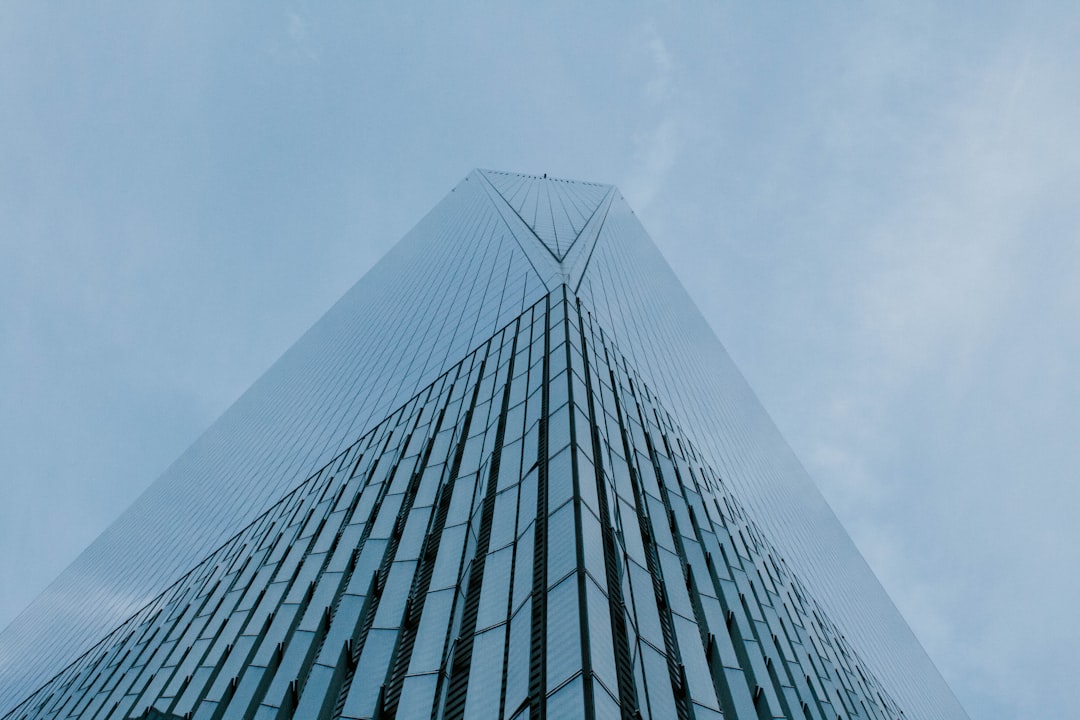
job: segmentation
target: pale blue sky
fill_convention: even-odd
[[[1067,717],[1079,707],[1080,627],[1074,608],[1080,592],[1080,488],[1080,51],[1080,11],[1071,4],[883,4],[868,8],[718,3],[474,7],[404,12],[396,4],[271,2],[225,10],[220,3],[8,4],[0,7],[0,561],[0,626],[5,625],[333,302],[470,169],[480,166],[615,183],[622,189],[973,718]]]

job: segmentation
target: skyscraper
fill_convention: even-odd
[[[22,717],[631,718],[783,717],[962,718],[963,711],[617,190],[610,186],[477,170],[469,175],[258,381],[0,637],[0,711]]]

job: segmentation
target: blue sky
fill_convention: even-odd
[[[856,7],[713,3],[463,7],[402,11],[396,4],[271,2],[231,9],[214,2],[88,5],[6,4],[0,8],[0,393],[0,626],[6,624],[317,318],[472,167],[485,167],[617,183],[841,518],[973,718],[1051,717],[1079,704],[1080,628],[1073,606],[1080,593],[1080,488],[1080,202],[1080,12],[1069,4],[905,3]]]

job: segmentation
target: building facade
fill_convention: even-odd
[[[537,718],[964,718],[963,711],[617,190],[610,186],[475,170],[308,332],[0,637],[0,710],[10,717]]]

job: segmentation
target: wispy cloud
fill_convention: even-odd
[[[650,205],[681,152],[682,146],[676,86],[676,67],[667,44],[653,22],[646,22],[638,28],[639,46],[647,59],[648,73],[643,80],[641,95],[644,105],[642,113],[643,124],[633,135],[634,160],[633,170],[625,183],[625,189],[637,208],[644,208]]]
[[[294,63],[304,63],[319,62],[320,56],[314,30],[309,20],[302,14],[294,10],[289,10],[284,17],[283,38],[272,48],[272,54],[282,60]]]
[[[913,157],[892,209],[867,228],[866,240],[853,264],[855,310],[848,381],[832,400],[833,407],[858,410],[831,414],[829,433],[849,439],[841,452],[825,441],[810,461],[853,533],[932,654],[965,671],[964,687],[1017,686],[1015,657],[1031,651],[1031,633],[1000,622],[1026,594],[1014,578],[1033,575],[1052,586],[1063,585],[1057,561],[1077,554],[1040,535],[1056,514],[1038,506],[1039,486],[1057,482],[1052,476],[1017,477],[1004,468],[986,467],[988,457],[1023,467],[1019,454],[1036,451],[1027,427],[1014,428],[1015,447],[987,447],[971,434],[981,432],[980,406],[1003,426],[1021,419],[1008,417],[1017,407],[1041,415],[1053,412],[1034,399],[1043,381],[1022,375],[1012,356],[1021,352],[1026,364],[1055,368],[1077,342],[1071,328],[1037,330],[1041,312],[1059,316],[1076,298],[1076,273],[1080,268],[1080,220],[1069,198],[1080,192],[1080,140],[1074,129],[1080,118],[1069,78],[1053,55],[1042,53],[1033,37],[1002,47],[991,61],[970,71],[907,143]],[[955,466],[930,468],[917,456],[895,463],[912,474],[883,477],[877,474],[910,438],[938,433],[937,444],[981,456],[954,458]],[[927,515],[926,536],[904,538],[905,552],[894,547],[896,513],[910,509]],[[966,494],[969,517],[938,522],[932,518],[937,498]],[[1061,619],[1069,614],[1049,587],[1037,591],[1042,614]],[[919,553],[937,553],[945,544],[964,556],[943,558],[934,570],[918,570]],[[1040,644],[1053,666],[1080,661],[1074,650]],[[1007,516],[1012,518],[992,542],[975,542]],[[977,594],[983,612],[961,611]],[[1029,551],[1013,557],[1007,548],[1025,545]],[[1050,267],[1051,257],[1063,260],[1065,268]]]

